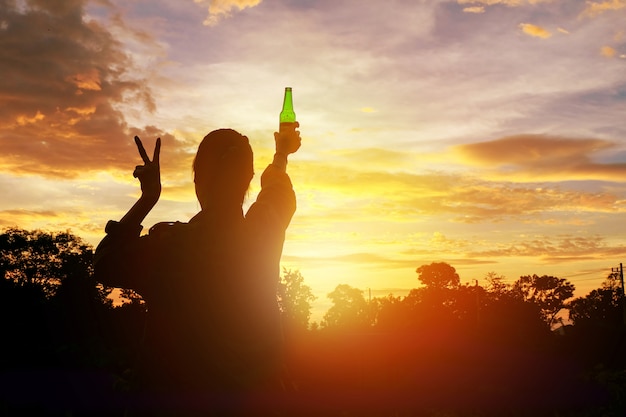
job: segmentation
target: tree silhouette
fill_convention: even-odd
[[[304,330],[308,329],[312,309],[311,304],[316,298],[313,294],[311,288],[304,284],[304,279],[299,270],[294,270],[283,268],[283,274],[280,281],[278,291],[278,297],[279,307],[283,317],[283,324],[290,330]]]
[[[0,348],[0,415],[71,415],[79,409],[100,410],[103,403],[101,399],[110,394],[117,359],[108,343],[109,336],[106,330],[112,303],[107,297],[109,290],[96,284],[93,274],[91,247],[69,232],[52,233],[11,228],[0,234],[0,324],[3,339]]]
[[[406,327],[408,322],[408,312],[403,297],[397,297],[390,294],[385,297],[376,297],[371,300],[369,307],[373,322],[376,327],[380,329],[387,330],[402,329]]]
[[[493,271],[486,273],[485,279],[488,283],[486,290],[492,299],[496,299],[502,296],[507,294],[511,289],[511,285],[504,282],[505,278],[503,275],[500,275]]]
[[[481,320],[481,314],[487,299],[487,291],[477,283],[474,285],[465,284],[451,290],[450,298],[452,299],[451,308],[453,316],[466,326],[474,327],[479,325]]]
[[[3,277],[0,290],[2,308],[0,312],[5,336],[13,341],[4,347],[14,349],[13,362],[20,355],[30,356],[29,361],[34,357],[40,357],[51,363],[57,362],[78,364],[97,363],[101,358],[95,357],[102,354],[102,330],[103,312],[111,307],[111,301],[107,296],[111,291],[94,282],[92,262],[92,248],[76,236],[68,232],[51,233],[38,230],[33,231],[11,228],[0,235],[0,273]]]
[[[498,403],[506,415],[568,415],[573,403],[600,405],[605,415],[623,415],[624,373],[621,287],[611,276],[597,289],[566,304],[575,287],[566,280],[548,276],[523,276],[513,284],[504,283],[504,276],[489,272],[486,286],[462,284],[454,268],[444,263],[434,263],[417,268],[422,285],[403,297],[387,296],[366,301],[363,291],[342,283],[327,295],[332,303],[321,324],[327,331],[298,333],[288,346],[288,365],[301,399],[313,395],[306,404],[324,404],[323,412],[310,415],[498,415],[493,405]],[[88,405],[93,411],[109,401],[112,391],[90,382],[93,375],[122,389],[130,387],[146,321],[146,306],[139,295],[131,291],[122,292],[126,303],[114,309],[107,289],[97,285],[93,277],[91,248],[69,232],[54,233],[9,229],[0,235],[0,324],[4,335],[0,350],[0,377],[26,369],[30,372],[53,369],[71,376],[72,387],[81,387],[81,394],[99,400]],[[299,271],[284,269],[277,297],[287,328],[307,329],[314,297]],[[57,378],[31,388],[30,378],[23,392],[29,398],[63,398],[64,410],[17,415],[74,415],[86,405],[70,398],[75,391],[64,389]],[[565,305],[573,323],[561,336],[549,331],[549,325]],[[391,399],[377,414],[360,407],[370,393],[382,393],[379,398]],[[13,403],[7,400],[15,390],[4,390],[0,400],[0,414],[12,415]],[[406,407],[421,406],[416,391],[427,402],[429,413],[410,413]],[[348,400],[362,389],[368,390],[353,403]],[[549,404],[550,413],[540,414],[542,404]],[[327,393],[326,401],[318,399],[318,395]],[[335,408],[333,401],[346,400]],[[15,381],[4,379],[8,388]],[[522,409],[512,414],[503,410]],[[363,332],[374,325],[375,332]]]
[[[542,318],[548,326],[552,325],[556,316],[565,306],[565,301],[572,297],[575,289],[575,285],[564,279],[546,275],[540,276],[536,275],[521,276],[513,285],[512,290],[513,294],[519,297],[523,300],[537,305],[540,309]]]
[[[417,268],[416,273],[419,275],[418,280],[428,288],[452,288],[457,287],[460,283],[460,279],[455,269],[450,265],[444,262],[434,262],[428,265],[423,265]]]
[[[19,286],[38,286],[48,298],[53,296],[63,280],[68,277],[77,277],[91,274],[91,263],[92,251],[90,247],[82,242],[80,238],[68,232],[54,233],[45,232],[40,230],[31,231],[15,228],[8,228],[0,237],[0,271],[6,279],[13,281]]]
[[[459,295],[457,291],[460,285],[460,278],[452,266],[444,262],[434,262],[427,265],[423,265],[417,268],[418,280],[425,286],[418,288],[412,289],[402,301],[403,309],[406,315],[405,323],[411,327],[425,329],[442,328],[454,325],[457,318],[454,311]]]
[[[16,282],[11,279],[0,279],[0,327],[2,331],[2,343],[0,343],[0,370],[15,367],[19,367],[28,364],[35,367],[49,362],[52,349],[51,342],[51,330],[48,325],[49,318],[48,300],[41,287]]]
[[[617,327],[622,324],[622,299],[621,288],[609,277],[603,284],[601,288],[595,289],[585,296],[577,298],[570,302],[568,306],[569,312],[569,317],[576,326],[587,326],[592,325]]]
[[[331,300],[333,305],[329,309],[323,317],[322,326],[328,328],[356,329],[360,330],[370,324],[370,316],[368,310],[368,305],[363,295],[363,291],[345,284],[339,284],[328,296]]]
[[[14,282],[17,286],[37,286],[48,296],[52,295],[55,289],[60,283],[59,277],[60,273],[60,263],[57,255],[59,250],[54,244],[52,235],[38,231],[29,231],[13,228],[5,231],[0,237],[0,271],[4,273],[4,278]]]
[[[120,298],[123,304],[129,304],[134,306],[137,305],[144,305],[145,301],[141,295],[135,291],[131,289],[127,288],[120,288]]]

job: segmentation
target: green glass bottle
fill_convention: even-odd
[[[296,123],[296,117],[293,106],[292,89],[291,87],[286,87],[285,90],[283,104],[279,119],[280,121],[280,127],[281,129],[285,127],[284,123],[285,124]]]

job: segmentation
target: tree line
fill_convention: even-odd
[[[507,283],[504,276],[490,271],[484,278],[488,284],[484,287],[479,285],[478,280],[474,280],[475,284],[462,284],[455,268],[444,262],[435,262],[416,268],[417,280],[423,285],[413,289],[405,296],[390,295],[366,299],[363,290],[344,284],[339,284],[328,296],[332,304],[319,323],[310,321],[312,303],[315,299],[310,287],[306,285],[300,272],[284,269],[281,284],[282,291],[288,290],[281,305],[285,318],[294,329],[305,330],[351,331],[412,329],[430,325],[439,327],[456,326],[460,328],[489,329],[503,333],[514,327],[533,328],[538,332],[556,331],[560,334],[583,328],[599,327],[616,330],[625,325],[624,289],[618,272],[612,271],[599,287],[583,297],[574,298],[575,285],[566,279],[545,275],[524,275],[512,283]]]
[[[495,272],[485,276],[487,286],[463,284],[453,266],[439,261],[416,268],[418,285],[406,295],[366,298],[362,290],[341,283],[328,296],[332,304],[319,323],[310,323],[314,295],[298,270],[283,270],[277,296],[285,328],[286,361],[290,376],[287,389],[311,415],[390,416],[581,415],[623,415],[626,408],[626,362],[624,358],[624,294],[616,273],[611,273],[601,286],[583,297],[573,298],[575,286],[566,279],[543,275],[526,275],[509,284]],[[93,248],[69,232],[48,232],[9,228],[0,237],[0,320],[3,336],[0,351],[0,415],[88,415],[110,411],[110,415],[123,415],[112,400],[132,391],[133,368],[146,318],[146,305],[139,294],[127,289],[118,290],[121,303],[113,305],[113,288],[104,287],[94,280],[92,264]]]

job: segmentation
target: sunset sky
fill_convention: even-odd
[[[200,139],[214,128],[231,127],[250,137],[255,153],[255,175],[248,205],[259,191],[258,175],[270,161],[284,88],[291,85],[303,140],[302,149],[292,157],[288,168],[298,197],[298,210],[288,230],[282,265],[300,271],[317,296],[316,315],[329,307],[326,295],[342,282],[379,295],[401,295],[418,286],[416,267],[433,262],[446,262],[456,268],[463,282],[486,284],[484,276],[493,271],[512,282],[522,275],[554,275],[574,282],[579,297],[598,286],[626,257],[626,0],[21,0],[0,0],[0,226],[57,231],[69,230],[95,246],[103,236],[106,220],[120,218],[140,194],[132,169],[141,162],[132,138],[139,135],[151,153],[156,137],[162,137],[162,199],[144,223],[145,230],[158,221],[190,219],[199,209],[192,186],[191,162]]]

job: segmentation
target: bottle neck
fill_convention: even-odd
[[[286,90],[285,92],[282,109],[284,111],[293,111],[292,93],[291,90]]]

